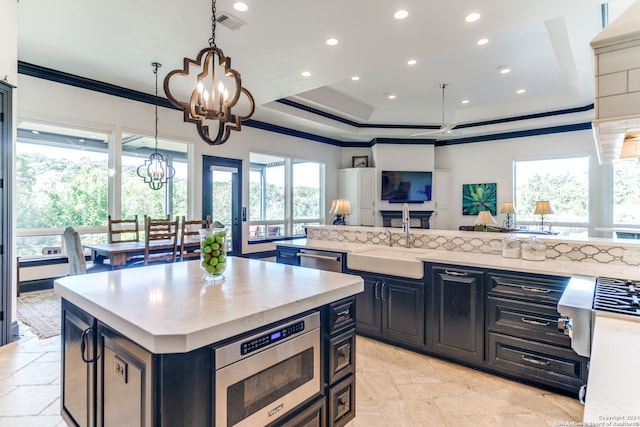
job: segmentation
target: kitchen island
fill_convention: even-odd
[[[351,301],[354,295],[363,290],[363,280],[357,276],[300,268],[253,260],[231,257],[228,263],[224,283],[203,283],[199,260],[62,278],[55,281],[55,290],[63,298],[61,412],[70,425],[117,425],[192,426],[218,425],[215,389],[216,349],[234,341],[253,338],[252,334],[272,331],[280,325],[310,313],[319,313],[322,342],[317,344],[320,360],[319,391],[296,408],[272,408],[274,417],[283,420],[309,408],[314,409],[323,425],[341,425],[354,416],[355,405],[349,404],[346,412],[344,402],[354,395],[355,373],[355,344]],[[350,385],[343,395],[341,386],[347,379]],[[332,399],[340,407],[332,409]],[[296,324],[294,332],[305,327]]]

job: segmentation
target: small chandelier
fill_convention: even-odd
[[[216,46],[215,40],[216,18],[216,1],[212,0],[211,38],[209,40],[209,46],[200,51],[195,60],[183,58],[183,69],[174,70],[168,73],[164,80],[164,90],[170,102],[183,111],[185,122],[196,124],[199,135],[206,142],[212,145],[223,144],[229,138],[231,130],[241,131],[241,121],[250,118],[254,111],[254,99],[248,90],[242,87],[240,73],[231,68],[231,58],[224,55],[223,51]],[[170,80],[174,77],[190,77],[187,86],[192,91],[188,101],[181,101],[170,91]],[[242,95],[248,111],[243,115],[231,111],[237,106]],[[181,87],[183,79],[177,78],[173,80],[177,88]],[[210,129],[209,124],[217,122],[217,131]],[[195,68],[190,76],[189,72],[191,67]]]
[[[164,158],[158,151],[158,70],[162,65],[154,61],[151,65],[154,67],[155,81],[155,150],[143,164],[137,168],[137,174],[144,179],[144,182],[149,184],[150,188],[157,191],[175,175],[175,170]]]

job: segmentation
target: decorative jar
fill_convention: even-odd
[[[506,258],[520,258],[521,254],[521,244],[520,240],[516,237],[510,234],[502,240],[502,256]]]
[[[199,230],[201,243],[200,250],[200,263],[203,274],[203,280],[206,282],[220,282],[224,280],[224,272],[226,268],[226,262],[228,243],[226,228],[207,228]]]
[[[533,236],[531,236],[528,240],[522,243],[522,248],[521,255],[522,259],[527,260],[538,261],[542,261],[546,259],[546,244],[542,241]]]

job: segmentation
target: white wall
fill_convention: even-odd
[[[331,200],[337,198],[337,169],[342,167],[341,149],[330,145],[243,126],[241,132],[233,132],[225,145],[211,146],[201,140],[194,125],[184,123],[182,112],[160,107],[159,112],[158,137],[192,143],[192,151],[194,158],[193,170],[195,178],[191,184],[194,196],[188,204],[192,209],[190,216],[199,217],[202,209],[202,155],[225,157],[243,160],[243,206],[248,206],[249,182],[249,152],[254,151],[287,155],[324,162],[326,166],[325,211],[327,212]],[[18,101],[18,118],[43,121],[112,132],[118,130],[154,135],[154,105],[146,104],[27,76],[19,75],[20,94]],[[244,238],[243,253],[271,250],[274,244],[248,245]],[[248,237],[248,224],[243,223],[243,235]]]
[[[499,209],[503,202],[513,200],[513,161],[578,156],[590,156],[590,226],[603,226],[607,220],[605,212],[610,204],[610,198],[604,194],[603,185],[608,175],[608,167],[598,164],[596,147],[591,130],[581,131],[505,140],[437,147],[435,151],[435,160],[436,168],[451,171],[449,210],[450,214],[449,227],[456,230],[460,225],[472,225],[475,217],[462,215],[462,185],[474,183],[497,183],[497,205]],[[496,221],[500,224],[505,218],[505,214],[498,214]],[[598,236],[592,229],[591,235]]]

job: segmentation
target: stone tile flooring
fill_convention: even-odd
[[[356,399],[357,417],[346,427],[407,427],[430,426],[434,427],[485,426],[543,426],[566,425],[581,421],[583,408],[576,399],[542,390],[361,337],[357,337],[357,378]],[[22,339],[0,348],[0,427],[53,427],[66,425],[59,414],[60,374],[60,336],[42,340],[30,332],[27,326],[20,324]]]

